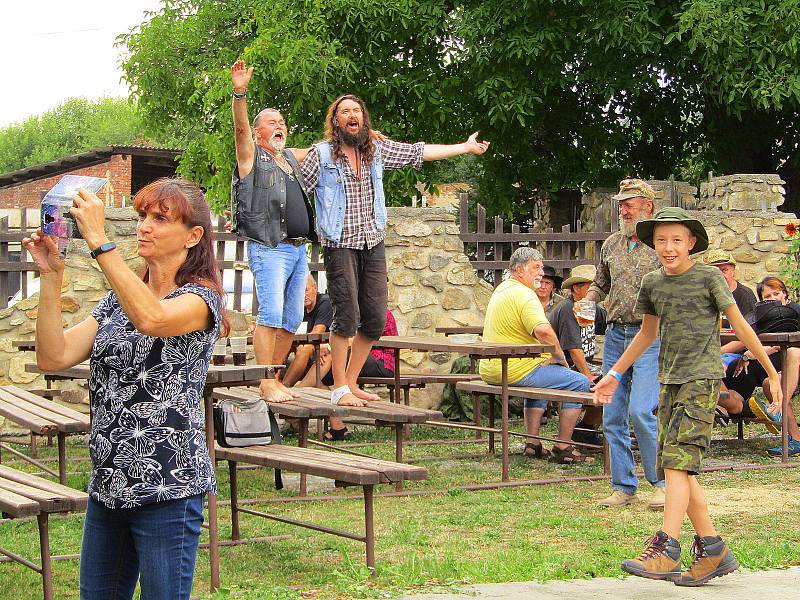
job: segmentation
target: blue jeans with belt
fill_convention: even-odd
[[[656,340],[634,363],[623,375],[610,404],[603,406],[603,429],[609,448],[612,482],[612,488],[633,495],[638,487],[638,479],[634,470],[634,457],[631,449],[630,426],[631,421],[637,439],[646,479],[655,486],[663,487],[665,482],[656,475],[657,418],[653,413],[659,402],[658,361],[660,341]],[[640,325],[624,325],[613,323],[608,325],[604,342],[603,373],[607,373],[631,343],[640,329]]]
[[[191,593],[195,562],[203,517],[203,495],[195,495],[190,497],[153,503],[134,508],[110,509],[90,498],[85,518],[80,563],[80,600],[128,600],[133,598],[136,581],[140,578],[141,600],[188,600]]]

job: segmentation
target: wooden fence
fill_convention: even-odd
[[[545,264],[553,267],[557,273],[567,277],[570,269],[576,265],[598,262],[601,244],[610,234],[618,229],[618,207],[616,202],[610,202],[611,219],[608,223],[605,218],[605,206],[599,207],[594,214],[594,231],[584,231],[579,220],[575,231],[567,224],[557,232],[550,228],[537,232],[531,227],[523,228],[517,224],[511,224],[510,232],[506,232],[503,218],[494,217],[492,231],[487,231],[486,209],[480,203],[476,207],[476,231],[470,231],[468,194],[462,193],[460,197],[460,238],[464,244],[464,249],[479,277],[496,286],[502,281],[502,274],[507,267],[510,256],[520,245],[529,245],[542,251]],[[591,246],[592,252],[586,251]]]

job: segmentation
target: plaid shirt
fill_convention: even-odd
[[[369,164],[361,156],[361,176],[357,176],[348,159],[343,159],[346,206],[341,238],[339,243],[323,238],[323,245],[329,247],[357,249],[372,248],[382,242],[386,232],[377,230],[374,211],[374,193]],[[410,165],[418,169],[422,166],[424,142],[412,144],[386,140],[380,143],[380,150],[384,169],[397,169]],[[317,149],[313,148],[302,162],[301,171],[306,183],[307,189],[314,190],[319,180],[320,172],[320,157]]]

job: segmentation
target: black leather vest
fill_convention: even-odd
[[[257,241],[269,247],[275,247],[286,238],[286,192],[284,180],[277,172],[280,168],[270,154],[256,145],[253,169],[250,175],[240,179],[236,167],[232,179],[231,203],[232,231],[240,236]],[[304,188],[300,168],[291,151],[284,149],[282,153],[291,166],[294,176],[299,181],[310,226],[310,239],[316,240],[312,208]]]

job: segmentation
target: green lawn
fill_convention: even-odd
[[[224,589],[209,597],[208,553],[199,551],[194,593],[201,598],[321,598],[386,597],[409,591],[456,586],[471,583],[619,576],[619,562],[639,552],[647,537],[660,526],[660,514],[647,511],[644,502],[619,510],[600,509],[595,502],[608,493],[608,482],[575,482],[482,491],[463,491],[460,486],[499,481],[499,457],[460,458],[456,455],[485,452],[485,445],[408,445],[405,458],[429,467],[430,480],[408,485],[408,489],[435,493],[409,497],[376,498],[377,576],[370,580],[364,564],[363,544],[242,514],[242,536],[290,535],[287,540],[221,549],[221,573]],[[795,526],[800,505],[800,469],[767,469],[756,471],[724,471],[702,475],[719,531],[728,539],[741,564],[750,570],[800,565],[800,530]],[[361,531],[362,501],[344,500],[257,504],[256,508],[303,520],[318,521],[337,528]],[[778,442],[757,425],[746,427],[747,441],[716,440],[707,464],[755,462],[775,464],[763,451]],[[601,464],[564,467],[525,459],[517,454],[511,459],[511,477],[516,480],[551,479],[558,476],[603,474]],[[40,577],[16,564],[1,563],[0,600],[41,598]],[[0,545],[31,558],[38,548],[35,521],[7,521],[0,524]],[[83,515],[51,517],[51,537],[54,554],[79,553]],[[240,473],[240,498],[270,498],[292,496],[291,490],[274,491],[271,470],[245,470]],[[393,458],[392,432],[360,426],[351,442],[381,442],[357,450],[384,458]],[[56,597],[78,598],[78,562],[72,560],[54,562]],[[461,437],[465,434],[430,428],[417,428],[412,433],[412,441]],[[88,461],[71,460],[70,486],[86,488]],[[219,468],[221,500],[228,498],[227,468]],[[221,537],[229,536],[229,511],[220,507]],[[71,439],[69,457],[86,456],[80,439]],[[4,454],[4,463],[31,471],[31,467]],[[735,437],[734,427],[716,429],[716,437]],[[683,538],[685,561],[692,538],[688,532]],[[43,448],[40,455],[52,461],[55,449]],[[340,496],[357,491],[319,491]],[[522,444],[515,442],[513,448],[518,454]],[[377,491],[393,491],[386,485]]]

